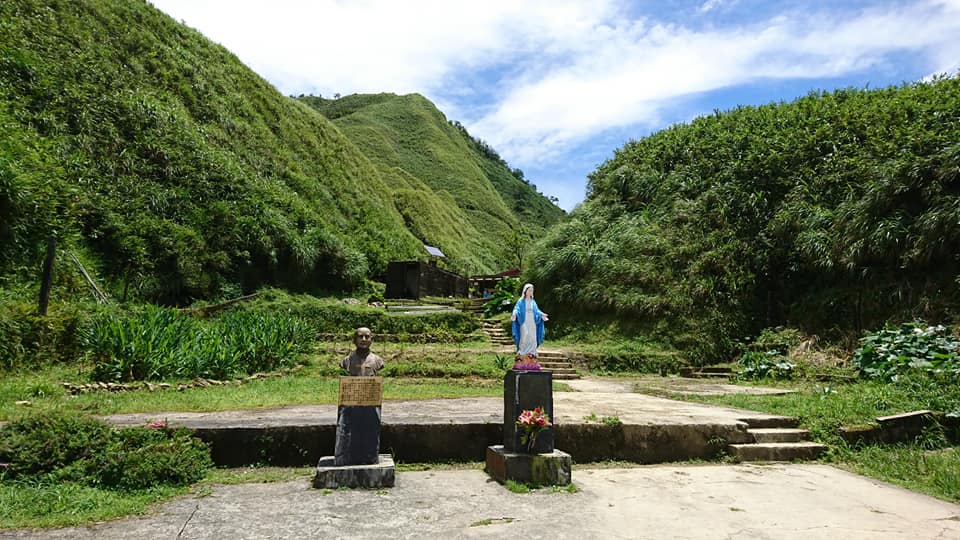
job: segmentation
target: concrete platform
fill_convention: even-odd
[[[487,448],[485,471],[493,478],[499,482],[504,483],[510,480],[522,483],[543,486],[567,486],[571,481],[572,458],[569,454],[555,449],[548,453],[540,453],[536,454],[511,452],[505,450],[503,445],[494,445]]]
[[[569,453],[577,463],[614,459],[651,463],[714,457],[717,447],[707,443],[721,438],[729,444],[753,442],[753,436],[747,432],[748,427],[791,427],[792,419],[775,415],[672,400],[634,393],[595,392],[554,392],[555,446]],[[153,420],[165,420],[172,425],[188,427],[211,444],[214,461],[219,465],[236,466],[260,463],[287,466],[315,465],[321,456],[330,454],[334,446],[336,427],[336,405],[321,405],[204,413],[161,412],[113,415],[105,418],[117,425],[141,425]],[[398,462],[454,461],[484,461],[487,446],[502,443],[502,398],[465,398],[453,400],[383,401],[380,452],[391,453]],[[614,416],[620,419],[621,425],[610,425],[586,420]]]
[[[39,539],[251,539],[352,538],[375,539],[420,538],[626,539],[747,539],[810,540],[845,538],[891,540],[906,539],[960,538],[960,506],[822,465],[775,465],[646,466],[626,469],[576,468],[572,474],[578,493],[546,489],[527,494],[510,493],[479,470],[400,472],[396,487],[386,490],[312,490],[309,478],[290,482],[220,486],[161,505],[147,515],[81,527],[34,531],[0,531],[0,538]]]
[[[337,489],[342,487],[353,488],[376,488],[393,487],[395,483],[395,467],[393,458],[388,454],[380,454],[378,462],[374,464],[362,465],[356,465],[336,466],[334,456],[324,456],[319,461],[312,484],[314,488]]]

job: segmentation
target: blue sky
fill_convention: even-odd
[[[627,142],[712,111],[793,99],[812,91],[851,87],[878,88],[926,79],[937,73],[957,74],[960,69],[960,0],[812,0],[808,1],[742,0],[543,0],[433,1],[411,0],[151,0],[154,5],[226,47],[285,94],[420,93],[432,101],[451,119],[461,121],[474,136],[484,139],[546,195],[556,196],[567,211],[583,200],[587,175]]]

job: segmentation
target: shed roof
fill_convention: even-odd
[[[445,256],[441,250],[435,247],[424,244],[424,246],[426,250],[430,255],[438,257],[444,257],[445,259]]]

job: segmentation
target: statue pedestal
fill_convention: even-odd
[[[379,450],[379,439],[381,427],[381,408],[377,406],[340,406],[338,410],[338,420],[335,444],[335,465],[340,466],[363,465],[374,464],[378,462]]]
[[[360,488],[374,488],[393,487],[395,482],[395,470],[393,458],[388,454],[382,454],[378,456],[378,462],[373,464],[342,466],[334,465],[334,456],[326,456],[321,458],[316,469],[316,473],[312,484],[314,488],[336,489],[341,487]]]
[[[485,471],[492,477],[501,483],[511,480],[522,483],[542,486],[555,485],[561,486],[570,484],[571,480],[572,459],[570,455],[559,450],[538,454],[510,452],[505,450],[501,445],[487,447]]]
[[[504,403],[503,446],[506,451],[513,452],[547,453],[554,451],[554,431],[552,427],[542,430],[536,438],[534,447],[529,450],[521,442],[522,431],[516,425],[517,417],[525,410],[532,410],[539,406],[547,415],[552,423],[553,419],[552,371],[522,371],[508,370],[504,378]]]
[[[379,454],[379,440],[381,425],[382,381],[381,377],[342,377],[340,383],[340,400],[334,455],[321,457],[312,486],[319,488],[360,487],[370,488],[393,487],[395,479],[394,461],[389,454]]]
[[[532,410],[539,407],[546,413],[550,421],[554,421],[552,386],[552,371],[520,371],[510,370],[504,376],[504,445],[488,446],[486,454],[486,472],[501,484],[508,480],[541,486],[554,485],[568,485],[571,481],[572,459],[570,455],[554,448],[554,428],[548,427],[539,432],[531,448],[521,442],[523,432],[516,424],[518,418],[524,410]]]

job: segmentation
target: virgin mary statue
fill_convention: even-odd
[[[517,348],[517,356],[531,356],[535,358],[538,356],[537,349],[543,341],[545,333],[544,322],[549,320],[548,315],[540,310],[534,298],[534,286],[528,283],[523,286],[521,297],[516,303],[511,316],[513,340]]]

